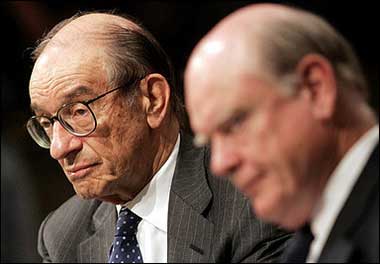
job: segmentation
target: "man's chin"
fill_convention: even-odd
[[[109,188],[105,188],[101,189],[99,187],[96,191],[86,188],[80,188],[84,186],[74,186],[74,188],[78,196],[82,198],[87,200],[94,199],[98,200],[115,204],[124,204],[132,199],[125,197],[121,197],[120,195],[116,194],[110,194],[112,191],[109,190]]]
[[[97,198],[99,200],[115,204],[124,204],[128,201],[122,199],[116,195],[111,195],[109,196],[104,196]]]
[[[90,195],[92,196],[87,195],[83,195],[79,193],[78,192],[78,196],[82,198],[82,199],[89,200],[94,199],[98,200],[115,204],[123,204],[127,202],[127,201],[122,199],[115,195],[106,196],[102,196]]]

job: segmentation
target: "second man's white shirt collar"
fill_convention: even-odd
[[[307,262],[315,262],[318,260],[323,248],[339,214],[346,202],[352,190],[367,162],[371,154],[379,141],[379,125],[377,125],[368,131],[353,145],[340,162],[332,174],[327,183],[320,200],[314,212],[313,218],[311,222],[311,230],[315,237],[314,241],[312,242],[307,260]]]

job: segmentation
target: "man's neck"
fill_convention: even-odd
[[[360,120],[356,122],[352,119],[353,125],[345,127],[339,132],[338,139],[338,159],[341,160],[356,142],[367,132],[373,127],[375,126],[377,122],[375,117],[373,113],[367,113],[367,115]]]
[[[178,122],[173,122],[171,125],[163,129],[157,133],[157,138],[156,136],[155,144],[157,144],[158,148],[154,159],[152,169],[153,169],[152,174],[153,175],[159,170],[166,161],[170,155],[176,143],[179,132],[179,127]]]

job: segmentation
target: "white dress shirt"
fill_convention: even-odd
[[[379,141],[379,127],[377,124],[361,137],[350,149],[338,165],[329,179],[318,204],[314,211],[311,223],[311,230],[314,236],[307,259],[307,263],[312,263],[317,262],[333,226],[338,216],[350,194],[361,173],[365,166],[372,152],[378,143]]]
[[[180,140],[180,136],[179,134],[174,148],[168,159],[151,180],[135,198],[124,205],[137,215],[142,218],[142,219],[138,226],[136,235],[144,262],[147,263],[167,263],[167,221],[170,189],[179,149]],[[122,205],[116,205],[118,215]]]

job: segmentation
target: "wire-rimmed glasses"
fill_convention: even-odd
[[[29,133],[36,143],[43,148],[49,149],[51,144],[51,138],[53,130],[54,121],[56,120],[70,133],[76,136],[82,137],[87,136],[96,130],[97,121],[94,113],[89,105],[99,99],[125,86],[120,86],[104,93],[92,99],[84,101],[70,103],[64,105],[58,110],[56,115],[52,117],[42,116],[32,116],[27,122],[26,126]]]

